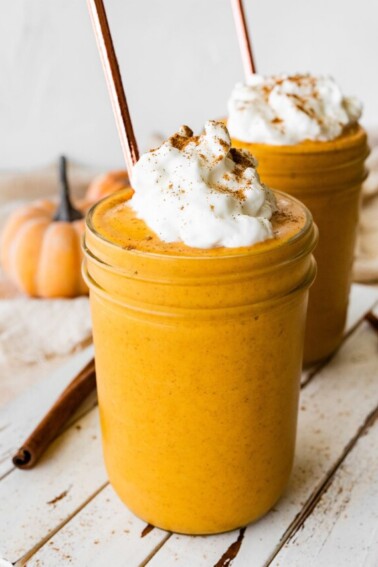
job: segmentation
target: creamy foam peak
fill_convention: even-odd
[[[227,126],[232,137],[246,142],[265,143],[275,145],[292,145],[306,140],[321,141],[332,140],[339,136],[346,126],[356,123],[362,114],[362,104],[354,97],[344,97],[340,89],[332,77],[326,76],[315,77],[309,74],[287,76],[289,75],[263,76],[255,74],[251,76],[247,84],[240,83],[235,86],[228,104],[229,117]]]
[[[248,151],[231,148],[230,133],[222,122],[207,121],[203,134],[195,137],[189,127],[184,126],[158,148],[142,155],[133,170],[132,183],[135,193],[129,203],[139,217],[165,242],[182,242],[191,247],[203,248],[248,246],[273,237],[270,219],[276,208],[275,198],[272,192],[261,183],[256,168],[256,161]]]

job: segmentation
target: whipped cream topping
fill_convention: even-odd
[[[199,136],[193,136],[193,132],[186,126],[182,126],[178,132],[163,143],[160,147],[141,156],[133,170],[132,183],[135,193],[129,203],[137,215],[165,242],[182,242],[191,247],[203,248],[248,246],[272,237],[273,233],[270,219],[276,208],[275,198],[272,192],[261,183],[256,168],[256,161],[248,151],[232,148],[229,134],[225,125],[221,122],[209,121],[205,124],[204,133]]]
[[[247,84],[239,83],[235,86],[228,104],[229,117],[227,126],[232,137],[246,142],[265,143],[273,145],[291,145],[305,140],[322,141],[332,140],[339,136],[345,127],[357,122],[362,112],[362,104],[354,97],[344,97],[340,89],[331,76],[314,77],[308,74],[288,76],[289,75],[263,76],[255,74],[250,77]]]

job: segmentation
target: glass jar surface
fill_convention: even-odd
[[[111,484],[128,507],[145,521],[167,530],[191,534],[206,534],[227,531],[250,522],[267,512],[281,495],[289,479],[294,453],[301,365],[308,290],[315,276],[315,264],[312,254],[318,234],[309,212],[293,198],[277,193],[280,209],[275,222],[276,238],[245,248],[200,250],[173,243],[162,243],[130,211],[127,202],[132,193],[124,191],[107,198],[92,208],[87,218],[84,273],[90,289],[99,401],[104,457]]]
[[[343,134],[334,140],[322,142],[306,141],[298,144],[285,146],[249,143],[233,139],[233,146],[249,150],[258,159],[258,171],[263,182],[269,186],[292,195],[305,204],[311,212],[319,231],[319,243],[314,253],[317,264],[317,278],[310,292],[308,310],[304,352],[304,364],[310,365],[327,358],[337,349],[341,342],[346,321],[359,211],[361,185],[366,176],[365,161],[369,152],[366,134],[362,127],[357,125],[347,129]]]

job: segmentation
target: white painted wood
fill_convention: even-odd
[[[64,357],[57,356],[50,359],[46,359],[36,364],[32,364],[22,365],[18,364],[6,366],[2,372],[0,367],[0,408],[10,403],[25,392],[29,388],[52,374],[57,369],[72,359],[72,353]]]
[[[140,563],[169,537],[168,533],[155,528],[145,535],[142,534],[147,525],[131,513],[119,499],[111,487],[107,487],[65,526],[40,550],[28,561],[28,567],[59,567],[67,563],[73,567],[99,567],[121,565],[129,567],[138,567]]]
[[[378,301],[378,285],[367,285],[354,283],[351,288],[350,299],[348,313],[345,332],[348,333],[358,322]]]
[[[378,301],[378,285],[370,285],[358,284],[356,283],[351,286],[350,298],[347,319],[344,333],[344,337],[346,337],[362,319],[366,313],[370,311]],[[316,371],[317,367],[315,366],[302,370],[301,384],[305,384],[308,380]]]
[[[356,433],[368,414],[376,407],[378,398],[378,339],[376,333],[364,322],[359,329],[348,339],[332,361],[306,386],[301,395],[298,438],[296,459],[292,479],[287,493],[269,514],[259,521],[247,528],[239,553],[233,562],[231,567],[258,567],[264,565],[274,551],[290,525],[301,511],[306,502],[317,492],[342,454],[349,441]],[[196,558],[201,551],[196,550],[196,543],[186,536],[178,536],[162,547],[149,563],[149,567],[185,567],[192,564],[192,547]],[[204,550],[211,549],[211,562],[216,563],[214,556],[219,560],[227,548],[231,538],[234,542],[239,534],[236,530],[232,535],[209,536],[206,540]]]
[[[52,444],[34,469],[24,471],[15,469],[0,482],[0,557],[11,562],[17,561],[55,530],[108,481],[103,463],[99,435],[98,412],[94,409],[72,426]]]
[[[212,567],[217,563],[222,555],[238,538],[239,531],[235,531],[215,536],[184,536],[175,534],[170,537],[160,551],[156,553],[152,560],[148,563],[148,567],[170,567],[174,566],[181,567],[193,566],[198,567]]]
[[[323,494],[315,509],[302,526],[288,542],[272,562],[272,567],[328,567],[332,566],[353,567],[377,567],[378,563],[378,420],[365,434],[360,437],[355,447],[349,454],[336,473],[329,488]]]
[[[35,427],[55,401],[59,395],[82,367],[93,357],[93,347],[90,346],[75,355],[65,364],[26,391],[12,402],[0,409],[0,478],[12,468],[11,457],[15,451]],[[78,411],[82,413],[88,405]]]

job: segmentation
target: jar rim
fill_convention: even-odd
[[[304,212],[305,220],[301,229],[289,238],[269,248],[259,248],[259,243],[250,246],[240,247],[241,252],[230,254],[222,253],[222,255],[190,254],[192,255],[169,253],[162,253],[132,248],[128,249],[112,241],[104,236],[94,227],[93,220],[93,216],[96,209],[100,204],[115,195],[107,196],[91,206],[86,215],[85,221],[86,227],[93,236],[108,246],[119,252],[136,257],[144,257],[157,260],[192,261],[226,261],[230,259],[238,259],[252,256],[261,257],[281,250],[286,247],[290,247],[303,238],[311,229],[314,225],[312,214],[308,208],[299,200],[285,192],[274,189],[273,192],[299,205]],[[93,252],[84,242],[85,250]],[[275,239],[271,238],[263,242],[273,241]],[[204,249],[197,249],[202,251]]]
[[[323,154],[332,151],[338,152],[349,149],[361,147],[363,151],[363,155],[361,159],[365,159],[369,152],[367,144],[367,135],[365,130],[358,122],[346,127],[339,136],[331,140],[305,140],[295,144],[273,144],[258,142],[251,142],[239,139],[233,136],[231,138],[237,143],[242,144],[251,148],[251,152],[253,155],[253,148],[258,148],[262,150],[267,149],[273,154],[291,154],[302,153],[308,155],[314,155]]]

